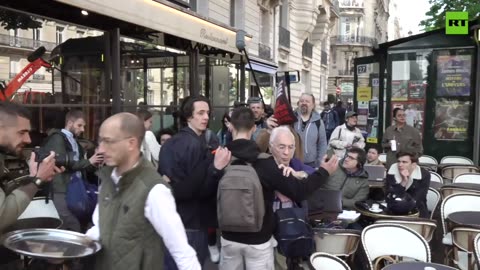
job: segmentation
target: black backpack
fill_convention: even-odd
[[[281,208],[281,202],[280,207],[275,213],[276,223],[276,228],[274,236],[278,243],[278,252],[288,258],[292,258],[309,257],[314,251],[314,242],[312,229],[308,222],[307,215],[307,209],[296,205],[292,208]]]

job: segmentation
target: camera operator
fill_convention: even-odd
[[[61,131],[57,130],[52,132],[46,140],[43,149],[45,151],[54,151],[57,155],[57,162],[61,160],[64,164],[66,171],[56,176],[53,181],[53,198],[54,204],[63,222],[61,229],[64,229],[79,232],[83,231],[82,227],[86,221],[81,221],[68,209],[66,199],[66,193],[68,184],[75,176],[85,181],[87,180],[86,174],[88,170],[95,170],[97,165],[103,163],[103,157],[96,152],[93,156],[88,159],[85,158],[85,153],[83,148],[76,138],[84,132],[84,128],[86,124],[84,113],[80,110],[70,110],[65,117],[65,127]]]
[[[35,160],[35,153],[33,153],[28,162],[30,174],[16,179],[11,178],[3,162],[0,163],[0,172],[1,178],[9,181],[0,191],[0,233],[6,228],[14,223],[26,208],[43,183],[50,181],[56,173],[62,172],[62,169],[55,167],[55,158],[52,151],[42,162],[38,163]],[[31,129],[29,111],[17,104],[6,102],[0,102],[0,155],[13,155],[21,157],[24,146],[31,143],[31,141],[29,133]]]

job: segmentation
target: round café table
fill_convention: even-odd
[[[451,224],[454,227],[462,226],[466,226],[478,229],[480,229],[480,212],[470,211],[463,211],[459,212],[455,212],[448,215],[447,219]]]
[[[387,208],[382,205],[379,207],[383,210],[380,212],[373,212],[369,210],[362,206],[363,203],[367,203],[371,208],[372,203],[370,202],[356,202],[354,205],[354,210],[355,210],[361,214],[362,216],[370,218],[374,220],[381,219],[386,219],[384,218],[390,219],[400,217],[416,217],[420,216],[418,210],[406,215],[397,215],[390,213],[387,209]]]
[[[457,270],[457,268],[455,268],[448,266],[439,264],[423,262],[401,262],[403,263],[392,264],[385,267],[381,270]]]

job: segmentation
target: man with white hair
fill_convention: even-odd
[[[298,120],[294,126],[296,131],[300,136],[303,143],[304,162],[305,164],[315,168],[319,167],[323,158],[327,151],[327,138],[323,121],[322,121],[319,113],[315,111],[315,98],[312,94],[304,93],[300,96],[299,103],[299,109],[295,112]]]

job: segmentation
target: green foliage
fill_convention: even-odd
[[[429,3],[431,6],[430,10],[426,13],[427,19],[421,21],[419,25],[424,27],[424,30],[427,31],[445,27],[446,15],[446,11],[464,11],[468,12],[469,16],[469,20],[477,18],[480,14],[480,0],[429,0]]]
[[[14,11],[4,10],[0,9],[0,26],[7,30],[16,29],[25,29],[23,30],[41,28],[42,26],[41,22],[36,21],[33,17],[19,13],[13,12]]]

